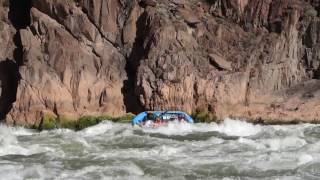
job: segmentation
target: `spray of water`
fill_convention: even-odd
[[[161,127],[136,129],[132,128],[130,124],[117,124],[109,121],[105,121],[95,126],[77,132],[64,129],[40,132],[19,128],[0,126],[0,179],[111,179],[234,179],[319,179],[320,165],[320,126],[311,124],[282,126],[267,126],[255,125],[237,120],[227,119],[220,124],[213,123],[209,124],[193,124],[173,122]]]

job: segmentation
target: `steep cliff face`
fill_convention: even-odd
[[[144,56],[141,60],[138,70],[136,89],[136,95],[140,95],[140,102],[149,109],[165,109],[169,108],[182,109],[189,111],[214,111],[221,119],[228,116],[243,117],[254,119],[278,119],[282,120],[303,119],[311,120],[319,117],[316,111],[320,107],[317,103],[318,93],[315,87],[317,80],[307,81],[311,79],[317,79],[318,64],[317,49],[317,42],[307,45],[316,39],[318,26],[313,23],[318,22],[316,6],[307,2],[299,1],[241,1],[222,1],[216,0],[209,5],[205,3],[186,1],[181,4],[175,3],[171,6],[166,6],[167,2],[159,2],[158,8],[149,8],[145,12],[151,28],[145,33],[144,46]],[[300,92],[293,92],[293,88],[300,88]],[[304,97],[311,92],[308,98]]]
[[[94,24],[83,10],[74,3],[67,1],[46,1],[33,1],[33,7],[31,10],[31,15],[32,23],[28,28],[20,30],[21,39],[24,50],[24,57],[22,65],[19,70],[22,78],[19,85],[17,95],[17,100],[7,118],[9,121],[22,120],[39,120],[43,114],[50,114],[74,119],[80,116],[89,114],[94,115],[102,114],[119,115],[125,113],[125,109],[121,90],[123,86],[123,81],[127,78],[125,70],[126,63],[125,58],[113,43],[117,35],[115,32],[102,33],[107,31],[98,24]],[[110,20],[110,15],[100,16],[101,21]],[[108,8],[121,8],[116,6]]]
[[[26,1],[25,6],[19,6],[18,0],[0,0],[0,36],[1,40],[0,57],[0,80],[1,84],[0,119],[6,117],[8,123],[20,123],[37,124],[44,114],[73,118],[88,115],[110,114],[115,116],[130,112],[136,113],[142,110],[179,109],[189,112],[200,111],[209,111],[217,114],[219,118],[230,116],[254,119],[271,119],[290,120],[295,119],[312,120],[320,118],[317,112],[320,108],[318,87],[320,75],[319,66],[319,17],[320,3],[315,0],[306,1],[294,0],[213,0],[207,1],[185,0],[80,0],[76,1],[60,0],[40,0]]]

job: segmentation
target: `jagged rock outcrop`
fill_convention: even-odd
[[[123,82],[127,77],[125,70],[126,63],[125,58],[113,44],[113,32],[108,35],[100,32],[106,32],[103,25],[101,30],[96,25],[92,23],[88,16],[74,3],[67,3],[64,1],[41,0],[32,2],[34,6],[31,10],[31,17],[32,21],[30,25],[27,29],[20,30],[21,39],[24,50],[24,57],[22,66],[20,66],[20,73],[22,78],[19,85],[17,95],[17,100],[7,118],[9,121],[22,120],[32,121],[41,119],[42,114],[49,114],[68,118],[75,119],[83,115],[95,115],[108,114],[116,116],[125,113],[125,109],[122,92]],[[109,7],[114,10],[119,7]],[[109,18],[108,15],[100,18]],[[115,24],[115,28],[119,28]]]
[[[19,11],[13,7],[18,1],[9,1],[1,0],[0,5],[0,37],[3,43],[0,44],[0,64],[7,61],[10,72],[1,71],[0,76],[2,91],[0,101],[0,114],[6,117],[8,123],[20,123],[37,124],[45,113],[72,119],[85,115],[95,115],[108,114],[116,116],[129,112],[136,112],[146,109],[180,109],[188,112],[207,111],[214,113],[220,118],[231,116],[257,120],[262,119],[274,119],[284,121],[298,119],[307,121],[320,119],[318,112],[320,108],[319,100],[320,92],[318,87],[320,74],[319,49],[319,15],[320,5],[317,0],[304,1],[298,0],[210,0],[206,1],[186,0],[80,0],[76,1],[58,0],[33,0],[29,19],[19,19],[19,14],[11,16]],[[3,89],[13,89],[14,95],[4,95]]]

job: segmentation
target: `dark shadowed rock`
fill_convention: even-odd
[[[155,0],[141,0],[140,3],[143,7],[151,6],[152,7],[156,7],[157,5],[157,1]]]

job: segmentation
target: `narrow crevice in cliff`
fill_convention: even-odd
[[[145,24],[146,22],[147,14],[143,13],[139,18],[137,21],[137,30],[135,42],[134,42],[130,56],[127,59],[126,67],[125,68],[128,78],[128,79],[124,81],[124,88],[123,86],[122,91],[124,98],[124,102],[126,107],[126,111],[129,112],[134,113],[138,113],[144,110],[144,108],[141,104],[140,99],[139,101],[139,96],[136,90],[137,74],[138,69],[140,65],[140,61],[145,57],[146,51],[143,46],[144,40],[146,36],[146,28],[147,28]]]
[[[0,120],[5,119],[7,113],[11,110],[12,106],[16,99],[17,88],[18,86],[18,82],[20,78],[18,66],[14,61],[7,59],[5,61],[1,61],[0,64],[0,115]]]
[[[144,109],[141,104],[138,97],[135,92],[135,87],[137,70],[135,68],[132,64],[127,62],[125,69],[127,73],[128,79],[124,81],[122,91],[124,98],[124,102],[126,110],[126,112],[129,112],[137,114],[138,113],[144,110]]]
[[[31,21],[30,15],[30,11],[32,4],[31,0],[10,0],[9,3],[9,18],[12,24],[17,30],[21,29],[25,29],[26,27],[30,25]]]
[[[18,0],[10,0],[9,3],[9,12],[8,16],[10,21],[17,31],[14,37],[13,36],[13,41],[16,46],[16,48],[14,51],[14,59],[18,66],[22,65],[23,57],[23,48],[21,40],[21,38],[19,30],[27,28],[31,23],[30,11],[32,6],[32,1],[30,0],[22,0],[24,1]]]
[[[22,1],[16,0],[10,0],[9,3],[9,12],[8,16],[11,23],[15,28],[17,32],[16,33],[13,38],[13,41],[16,46],[15,50],[14,51],[14,59],[18,66],[22,65],[23,53],[23,49],[21,41],[21,38],[19,30],[21,29],[25,29],[26,27],[30,25],[31,21],[30,14],[31,4],[31,0],[26,0]]]
[[[23,48],[22,44],[19,30],[25,28],[30,25],[31,20],[30,15],[30,11],[32,3],[31,0],[9,0],[9,12],[8,16],[11,23],[15,28],[17,32],[12,39],[16,47],[13,53],[13,60],[9,59],[0,62],[0,120],[5,119],[7,114],[9,113],[11,109],[13,104],[16,100],[17,90],[19,81],[21,77],[19,73],[19,67],[22,63],[23,59]]]

